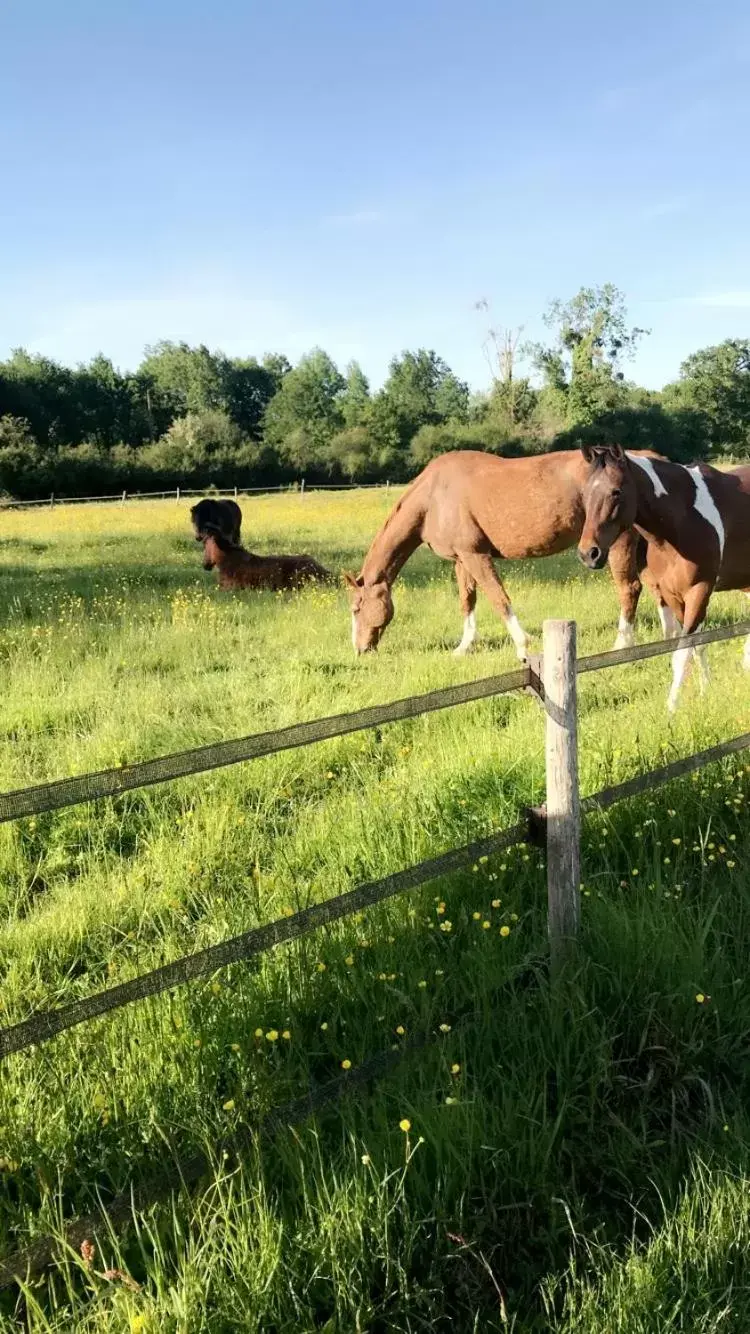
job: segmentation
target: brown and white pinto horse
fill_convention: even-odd
[[[402,566],[423,542],[439,556],[454,562],[464,620],[463,636],[454,653],[464,655],[476,642],[476,591],[478,585],[504,621],[522,662],[527,654],[528,636],[514,613],[508,594],[494,567],[493,558],[515,559],[553,555],[574,545],[580,537],[584,519],[583,487],[589,468],[578,449],[509,460],[478,451],[453,451],[435,458],[411,483],[373,540],[359,575],[346,574],[352,615],[352,641],[358,655],[376,648],[394,613],[391,588]],[[612,543],[608,556],[621,607],[616,648],[634,643],[633,626],[641,590],[636,534],[625,533]]]
[[[590,569],[602,568],[612,544],[632,525],[646,540],[646,570],[659,602],[665,638],[695,632],[702,626],[712,591],[750,590],[750,466],[724,473],[703,464],[689,466],[622,453],[619,446],[583,447],[589,471],[584,488],[586,518],[579,545],[579,557]],[[673,712],[693,654],[697,654],[702,688],[708,679],[702,649],[681,648],[673,655],[673,682],[667,702]],[[743,663],[750,670],[750,639],[746,642]]]

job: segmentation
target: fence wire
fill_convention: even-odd
[[[21,1022],[0,1030],[0,1058],[45,1042],[60,1033],[91,1019],[254,956],[379,903],[390,897],[471,865],[480,857],[529,840],[528,825],[520,823],[462,847],[451,850],[375,881],[367,882],[339,896],[311,906],[293,915],[250,930],[131,979],[115,987],[94,994],[57,1009],[42,1011]]]
[[[530,670],[524,667],[506,673],[448,687],[428,693],[284,728],[208,745],[137,763],[71,777],[0,794],[0,823],[63,808],[231,765],[385,724],[524,688],[531,680]]]

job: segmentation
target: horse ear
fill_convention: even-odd
[[[355,575],[348,571],[343,571],[343,579],[348,586],[353,589],[357,589],[362,586],[361,581]]]
[[[591,464],[595,461],[596,453],[595,447],[589,444],[584,443],[580,446],[583,457],[586,463]]]
[[[608,451],[610,455],[615,461],[619,462],[623,461],[625,457],[625,453],[622,447],[619,443],[612,443],[609,447]]]

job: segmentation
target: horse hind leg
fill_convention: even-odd
[[[460,603],[464,618],[463,634],[460,642],[454,650],[454,656],[463,656],[470,652],[475,642],[477,636],[475,606],[476,606],[477,588],[476,582],[459,560],[455,562],[455,570],[458,586]]]
[[[471,577],[480,588],[503,620],[516,648],[516,653],[520,661],[525,661],[528,656],[528,636],[516,617],[509,598],[502,582],[498,576],[490,556],[486,554],[474,553],[462,553],[459,560]]]

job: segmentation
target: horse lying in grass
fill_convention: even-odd
[[[463,637],[454,653],[465,655],[476,641],[476,594],[478,585],[504,621],[522,661],[527,657],[528,637],[515,614],[505,588],[494,567],[493,558],[515,559],[553,555],[574,545],[581,535],[585,511],[582,492],[588,469],[579,449],[519,459],[505,459],[477,451],[454,451],[435,458],[409,486],[374,539],[358,576],[346,573],[352,616],[352,639],[357,655],[375,649],[394,614],[391,588],[402,566],[423,542],[439,556],[454,562],[464,623]],[[630,646],[634,641],[633,626],[642,586],[638,570],[637,545],[640,540],[633,532],[624,532],[612,545],[608,557],[621,608],[616,647]]]
[[[641,558],[645,560],[649,581],[658,599],[665,638],[696,632],[703,623],[713,591],[740,590],[750,593],[750,467],[744,466],[725,473],[705,465],[688,466],[624,454],[620,446],[584,447],[583,455],[588,471],[584,487],[586,518],[579,545],[579,557],[588,568],[601,569],[613,544],[632,524],[647,541]],[[674,711],[692,657],[696,653],[702,689],[708,681],[703,649],[678,648],[673,655],[673,681],[668,700],[669,711]],[[743,665],[750,670],[750,637],[745,644]]]
[[[333,575],[308,555],[259,556],[229,542],[223,534],[209,526],[202,534],[204,549],[204,569],[209,570],[216,568],[219,574],[218,585],[224,590],[251,589],[277,591],[299,588],[309,582],[333,582]]]
[[[204,498],[191,508],[190,514],[196,540],[201,541],[205,530],[209,526],[223,534],[234,545],[239,546],[242,520],[242,511],[235,501],[227,499]]]

